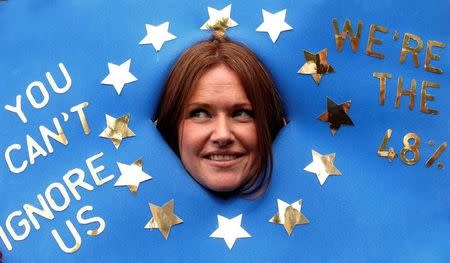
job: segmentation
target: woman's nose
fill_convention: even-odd
[[[226,117],[217,117],[214,123],[213,132],[212,130],[211,139],[212,143],[220,147],[225,147],[231,145],[234,141],[235,139],[231,127],[232,124],[230,122]]]

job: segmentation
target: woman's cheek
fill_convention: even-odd
[[[184,124],[182,128],[181,141],[181,147],[186,147],[189,152],[196,151],[200,150],[199,149],[203,144],[202,142],[207,139],[206,136],[206,129],[205,125],[204,125],[187,120]]]
[[[255,123],[247,123],[246,125],[242,125],[238,131],[238,137],[241,138],[240,140],[243,145],[251,149],[248,150],[251,150],[256,147],[257,143],[257,132]]]

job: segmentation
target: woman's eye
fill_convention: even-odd
[[[254,117],[254,112],[252,110],[244,109],[240,109],[242,110],[238,110],[233,113],[233,117],[235,118],[247,120],[248,119],[253,119]]]
[[[189,115],[190,118],[208,118],[210,116],[208,112],[206,110],[202,109],[194,109],[196,110],[192,110]]]

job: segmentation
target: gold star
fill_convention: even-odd
[[[320,115],[318,119],[322,121],[327,122],[330,124],[331,131],[334,136],[341,125],[347,125],[354,126],[354,125],[348,114],[351,105],[351,101],[347,101],[339,105],[331,99],[327,97],[327,111]]]
[[[145,226],[146,229],[154,229],[158,228],[165,238],[168,239],[169,233],[172,226],[178,224],[182,223],[183,221],[173,213],[174,207],[174,200],[172,199],[161,207],[150,203],[149,204],[150,209],[153,217],[151,218]]]
[[[289,205],[289,204],[285,202],[280,199],[277,199],[278,208],[278,212],[268,221],[276,224],[282,224],[287,232],[289,236],[290,236],[294,229],[295,225],[308,224],[309,222],[307,218],[301,212],[302,200],[299,200]]]
[[[332,175],[336,175],[337,176],[341,175],[340,171],[334,166],[335,153],[328,154],[326,155],[322,155],[316,151],[312,150],[312,154],[313,160],[310,164],[305,167],[304,170],[308,172],[315,173],[321,185],[323,185],[328,177],[328,176]]]
[[[305,59],[306,61],[303,66],[299,69],[298,73],[303,74],[310,74],[318,85],[319,85],[322,75],[329,73],[335,73],[334,69],[327,61],[327,50],[326,48],[315,54],[311,53],[305,50],[304,53]]]
[[[122,140],[125,138],[135,136],[135,135],[132,130],[131,131],[128,127],[130,116],[129,114],[124,115],[117,119],[113,117],[106,114],[107,127],[105,129],[99,136],[105,138],[110,138],[113,143],[116,149],[118,149],[120,145]]]

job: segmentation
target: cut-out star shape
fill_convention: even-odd
[[[273,43],[275,43],[279,36],[281,32],[285,31],[292,30],[291,26],[285,22],[286,12],[287,10],[285,9],[274,14],[271,13],[263,9],[262,10],[263,18],[264,20],[262,24],[255,30],[258,32],[267,32],[269,35]]]
[[[235,22],[235,21],[231,19],[231,4],[227,6],[220,10],[210,7],[208,7],[208,11],[209,19],[204,23],[200,29],[205,30],[211,29],[209,27],[213,26],[214,25],[219,21],[224,19],[225,18],[229,18],[227,19],[228,23],[228,28],[237,26],[239,24]]]
[[[322,186],[330,175],[339,176],[341,175],[340,171],[335,167],[334,163],[335,157],[335,153],[334,153],[323,155],[319,153],[314,150],[312,150],[312,155],[313,161],[304,168],[305,171],[316,174],[319,181],[321,185]]]
[[[219,227],[209,236],[215,238],[223,238],[227,245],[230,250],[231,250],[235,242],[239,238],[247,238],[252,236],[245,230],[241,227],[242,215],[241,214],[231,219],[218,215],[218,221]]]
[[[316,83],[319,84],[323,75],[326,74],[335,72],[334,68],[328,63],[327,58],[327,50],[326,48],[317,53],[318,54],[311,53],[305,50],[304,53],[305,59],[306,61],[303,66],[299,69],[298,73],[303,74],[310,74]]]
[[[130,71],[131,59],[128,59],[128,60],[121,64],[122,65],[117,65],[112,63],[108,63],[109,74],[102,80],[101,84],[103,84],[112,85],[116,91],[119,96],[125,84],[127,84],[136,81],[137,79]]]
[[[320,120],[329,123],[332,134],[334,136],[341,125],[345,125],[354,126],[353,122],[348,115],[349,110],[351,105],[351,101],[347,101],[342,104],[338,104],[328,97],[327,98],[327,111],[321,114],[318,118]]]
[[[174,200],[172,199],[161,207],[153,204],[149,203],[149,207],[152,214],[152,217],[145,226],[146,229],[159,229],[163,236],[167,241],[172,226],[179,224],[183,222],[183,220],[174,214]]]
[[[129,114],[124,115],[117,119],[107,114],[106,113],[106,118],[107,126],[103,132],[99,135],[101,137],[110,139],[113,143],[116,149],[118,149],[121,143],[124,138],[131,137],[135,136],[135,135],[132,130],[128,128],[128,127],[130,116]]]
[[[168,31],[169,29],[169,22],[165,22],[157,26],[146,24],[146,28],[147,34],[139,43],[140,45],[151,44],[152,44],[155,50],[159,51],[165,42],[168,41],[172,40],[176,38],[176,36],[172,34]]]
[[[299,200],[291,204],[289,204],[280,199],[277,199],[278,208],[278,212],[268,221],[276,224],[282,224],[290,237],[293,230],[296,225],[307,224],[309,223],[308,219],[301,213],[302,201],[303,200]]]
[[[139,159],[129,165],[117,162],[121,174],[119,178],[113,186],[127,186],[132,193],[137,193],[140,183],[151,179],[152,177],[143,171],[142,164],[143,163],[142,159]]]

